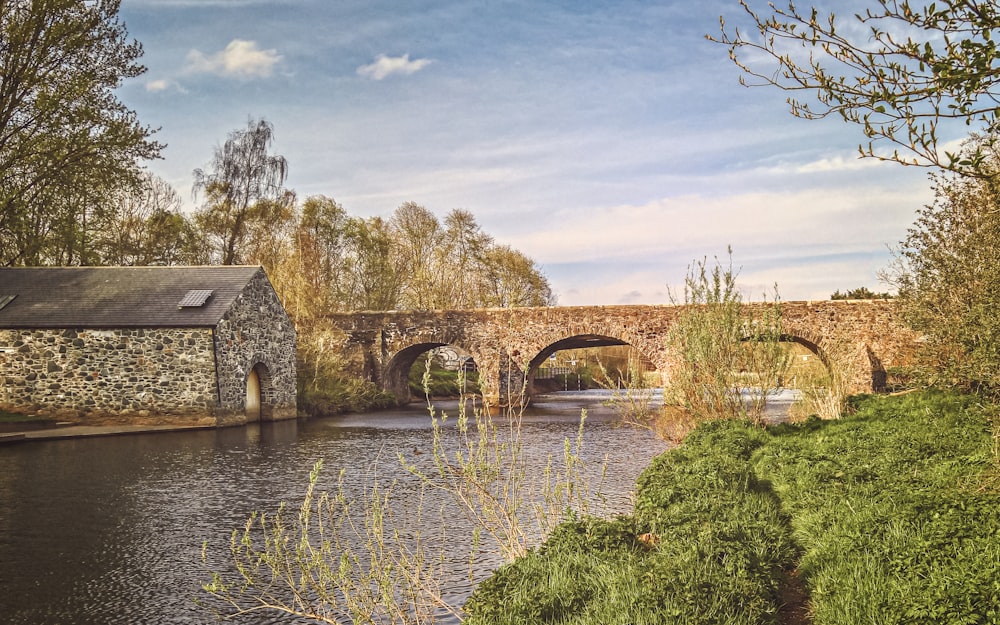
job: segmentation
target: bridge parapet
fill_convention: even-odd
[[[630,344],[651,361],[665,382],[669,381],[670,361],[666,338],[682,307],[670,305],[622,305],[393,312],[361,312],[330,315],[327,322],[345,332],[342,350],[352,372],[393,392],[402,404],[409,400],[407,381],[409,369],[420,355],[438,346],[450,345],[471,356],[478,365],[485,398],[494,403],[511,391],[518,392],[524,375],[530,380],[534,370],[553,352],[566,348]],[[815,352],[829,366],[844,372],[849,393],[876,390],[885,382],[885,368],[906,364],[917,336],[900,322],[896,304],[890,300],[858,301],[781,302],[781,313],[785,335]],[[750,307],[760,307],[766,304],[746,304]]]

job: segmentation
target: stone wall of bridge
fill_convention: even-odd
[[[329,324],[344,331],[341,349],[355,374],[394,392],[402,404],[408,399],[407,376],[411,365],[426,351],[447,344],[472,357],[478,366],[485,397],[492,402],[507,403],[510,394],[519,394],[524,376],[530,381],[535,369],[557,350],[629,344],[642,353],[655,367],[665,384],[669,383],[671,364],[666,337],[682,306],[586,306],[408,312],[361,312],[329,316]],[[799,342],[844,375],[850,392],[881,390],[887,368],[906,364],[917,338],[898,319],[895,302],[882,300],[858,301],[782,302],[781,307],[785,338]]]

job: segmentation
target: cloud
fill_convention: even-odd
[[[870,158],[860,158],[856,153],[851,159],[843,156],[838,156],[816,160],[797,167],[795,169],[795,173],[816,173],[846,171],[854,171],[866,168],[876,167],[884,163],[878,159]]]
[[[544,264],[602,260],[609,263],[658,255],[667,250],[695,255],[724,253],[727,243],[738,249],[786,249],[792,246],[809,247],[816,253],[831,247],[844,251],[879,249],[901,237],[914,207],[922,205],[926,190],[899,189],[891,190],[868,187],[861,189],[811,189],[799,191],[739,192],[717,196],[694,194],[661,198],[639,205],[626,204],[573,210],[553,215],[551,221],[536,220],[534,231],[509,235],[511,244]],[[559,236],[553,236],[553,227],[559,227]]]
[[[283,57],[277,54],[275,49],[262,50],[257,47],[257,43],[253,41],[234,39],[221,51],[211,55],[207,55],[199,50],[193,49],[187,55],[187,71],[194,73],[208,73],[221,76],[241,78],[264,78],[270,76],[275,65],[279,63]]]
[[[398,57],[389,57],[383,54],[378,55],[374,63],[357,67],[357,74],[378,81],[394,74],[410,75],[422,69],[432,62],[428,59],[416,59],[411,61],[408,53]]]
[[[147,93],[160,93],[169,91],[173,91],[182,94],[187,94],[188,92],[184,87],[175,80],[163,78],[150,80],[145,83],[145,89]]]
[[[619,298],[618,303],[625,304],[631,304],[644,301],[644,296],[642,292],[637,290],[633,290],[627,293],[626,293]]]
[[[164,79],[160,79],[147,82],[145,87],[147,92],[151,92],[154,93],[164,91],[172,86],[172,82],[168,80]]]

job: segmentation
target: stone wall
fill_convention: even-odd
[[[109,330],[75,329],[35,330],[0,330],[0,408],[21,411],[41,411],[63,419],[91,423],[125,421],[132,423],[151,422],[168,416],[171,423],[215,424],[216,397],[215,366],[211,328],[195,329],[121,329]]]
[[[356,375],[376,382],[405,402],[405,373],[420,354],[438,345],[453,345],[472,355],[478,365],[484,390],[495,397],[502,394],[505,377],[528,374],[556,349],[584,347],[597,336],[632,345],[654,364],[667,384],[673,363],[665,340],[681,306],[631,306],[553,307],[414,312],[366,312],[328,316],[329,324],[343,331],[342,353]],[[858,301],[781,302],[781,312],[787,335],[817,353],[827,365],[844,372],[850,392],[872,391],[884,382],[886,368],[906,364],[918,337],[901,323],[895,302],[882,300]]]
[[[260,376],[262,413],[263,419],[283,419],[296,417],[296,335],[294,326],[284,310],[263,270],[260,270],[243,290],[215,329],[215,336],[219,385],[220,421],[239,422],[245,406],[247,377],[255,366],[264,370]]]

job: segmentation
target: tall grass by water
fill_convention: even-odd
[[[566,522],[539,548],[503,568],[479,586],[467,605],[470,623],[811,623],[826,625],[873,623],[1000,623],[1000,460],[996,440],[997,408],[967,396],[927,391],[900,397],[868,397],[854,400],[854,413],[834,422],[813,419],[801,424],[761,428],[744,422],[720,421],[700,425],[680,446],[656,459],[639,480],[635,513],[608,521],[578,516]]]

